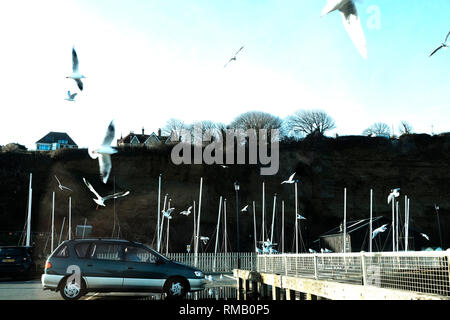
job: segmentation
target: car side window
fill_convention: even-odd
[[[151,252],[143,248],[132,246],[126,246],[125,249],[125,261],[130,262],[135,262],[150,263],[155,264],[157,260],[157,257]]]
[[[54,257],[60,258],[64,258],[69,257],[69,250],[67,245],[62,246],[55,254]]]
[[[92,245],[92,249],[90,253],[90,259],[105,260],[120,261],[121,259],[121,245],[104,243],[95,243]]]
[[[76,255],[80,258],[85,258],[90,245],[90,242],[86,242],[84,243],[80,243],[75,245],[75,249]]]

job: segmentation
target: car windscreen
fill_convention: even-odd
[[[24,255],[26,251],[21,248],[0,248],[0,254],[1,256],[12,255]]]

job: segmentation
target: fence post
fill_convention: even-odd
[[[361,261],[362,277],[362,283],[364,286],[367,285],[367,269],[364,251],[361,251],[360,253],[361,257]]]
[[[318,259],[317,254],[314,254],[314,276],[315,280],[318,280]]]

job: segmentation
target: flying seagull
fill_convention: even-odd
[[[65,98],[65,100],[73,102],[75,101],[74,99],[77,94],[78,93],[73,93],[72,95],[70,91],[68,91],[68,96],[69,97]]]
[[[100,171],[100,174],[104,183],[106,184],[110,174],[112,166],[111,161],[111,155],[118,152],[110,146],[115,136],[115,126],[112,120],[109,125],[105,136],[101,146],[93,148],[89,147],[88,152],[92,159],[98,158]]]
[[[336,10],[340,10],[343,20],[344,26],[352,41],[363,58],[366,59],[367,57],[367,51],[366,42],[364,34],[354,1],[355,0],[328,0],[327,4],[323,10],[321,16],[325,15]]]
[[[103,197],[99,195],[89,182],[83,177],[83,180],[85,184],[89,189],[97,198],[98,199],[93,199],[97,204],[97,211],[99,206],[105,206],[104,202],[110,199],[114,199],[126,196],[130,193],[129,191],[123,192],[114,193],[114,194]]]
[[[306,218],[299,214],[297,214],[297,219],[300,220],[306,220]]]
[[[61,184],[60,180],[58,179],[56,175],[55,176],[55,177],[58,183],[58,186],[62,192],[63,191],[66,190],[73,191],[73,190]]]
[[[190,215],[192,207],[191,205],[188,209],[181,212],[179,213],[186,216]]]
[[[436,203],[434,206],[435,208],[436,213],[439,209],[439,207]]]
[[[248,210],[248,205],[247,205],[240,211],[243,212],[249,211]]]
[[[450,35],[450,32],[449,32],[446,37],[445,41],[437,48],[431,53],[429,57],[433,56],[436,52],[443,48],[447,49],[449,46],[448,40]]]
[[[384,224],[384,225],[376,229],[372,232],[372,239],[374,239],[379,233],[384,232],[385,232],[387,228],[386,228],[388,224]]]
[[[163,215],[168,219],[170,219],[168,220],[172,219],[171,213],[173,212],[175,208],[168,208],[166,211],[162,210]]]
[[[243,46],[242,46],[229,61],[225,64],[224,69],[230,62],[235,61],[236,61],[236,57],[239,52],[245,47]]]
[[[429,240],[429,236],[423,233],[420,233],[420,235],[424,237],[428,242]]]
[[[201,236],[200,239],[206,246],[207,241],[209,241],[209,237],[205,236]]]
[[[77,54],[74,47],[72,49],[72,74],[66,77],[67,78],[73,79],[77,84],[79,89],[82,91],[83,89],[83,84],[81,80],[81,79],[85,78],[85,76],[80,74],[78,68],[79,70],[79,63],[78,59]]]
[[[289,178],[289,179],[282,182],[281,183],[281,184],[288,183],[286,184],[291,184],[295,182],[295,180],[293,179],[296,173],[293,173]]]
[[[391,192],[388,197],[387,200],[388,205],[391,201],[393,199],[399,196],[400,194],[399,195],[400,188],[396,188],[396,189],[391,190]]]

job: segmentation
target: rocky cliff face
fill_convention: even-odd
[[[241,250],[253,249],[253,219],[252,202],[255,201],[258,239],[261,232],[262,185],[265,182],[265,215],[266,232],[270,232],[274,194],[277,194],[274,239],[279,243],[281,231],[281,200],[285,202],[285,221],[286,249],[291,250],[295,217],[294,184],[279,184],[295,171],[300,181],[298,188],[299,210],[308,220],[302,222],[303,237],[308,244],[322,233],[340,224],[343,218],[343,190],[347,187],[347,219],[368,218],[370,188],[374,191],[374,215],[391,217],[391,206],[387,204],[387,196],[392,188],[401,187],[400,211],[403,222],[405,194],[411,199],[410,217],[412,226],[430,236],[430,246],[439,246],[439,238],[434,203],[439,203],[444,246],[448,246],[450,239],[448,233],[450,205],[449,136],[408,135],[396,140],[356,136],[308,139],[280,145],[280,170],[276,176],[261,176],[259,165],[231,165],[225,169],[217,165],[175,165],[170,161],[170,149],[148,150],[121,149],[113,157],[113,168],[107,185],[102,183],[98,174],[98,162],[90,158],[85,150],[67,150],[49,153],[0,153],[0,213],[1,231],[22,230],[27,207],[29,173],[33,172],[33,230],[44,232],[50,231],[52,192],[56,193],[55,226],[58,233],[64,216],[68,215],[70,195],[72,203],[72,230],[86,218],[96,237],[111,237],[114,225],[114,210],[120,226],[122,238],[154,244],[158,190],[158,176],[162,173],[162,203],[167,193],[175,210],[170,225],[169,252],[184,252],[191,241],[193,229],[193,214],[187,217],[179,214],[195,201],[198,206],[200,178],[203,177],[203,192],[201,208],[201,234],[212,238],[201,250],[213,251],[220,195],[227,199],[227,215],[228,249],[236,248],[236,201],[233,183],[239,181],[241,188],[239,195],[240,209],[249,203],[249,212],[240,213]],[[97,210],[92,195],[81,180],[84,176],[101,195],[128,190],[130,195],[115,201],[111,200]],[[66,185],[74,191],[59,191],[54,174]],[[221,229],[219,245],[223,246]]]

